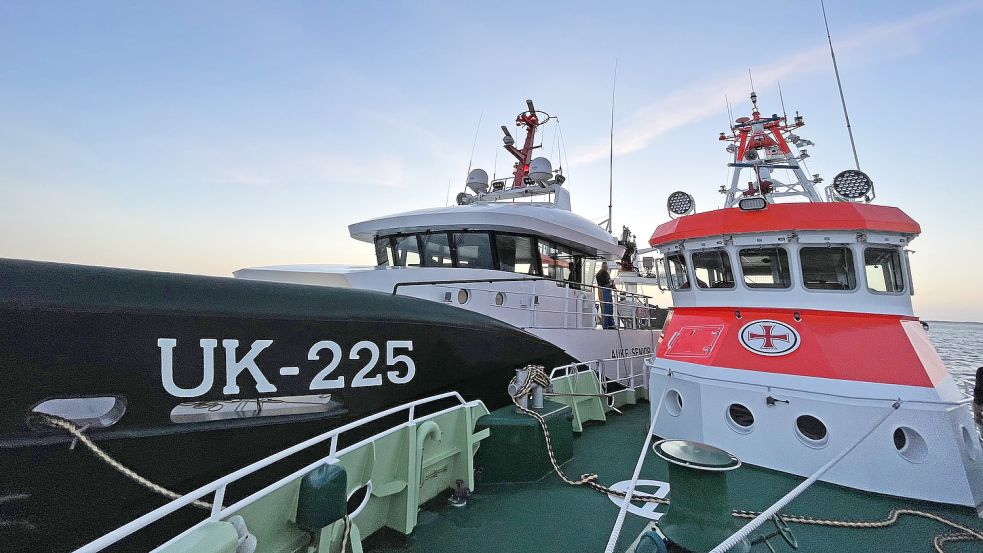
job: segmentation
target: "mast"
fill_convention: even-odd
[[[613,204],[613,138],[615,107],[615,100],[616,84],[618,61],[616,57],[612,88],[611,118],[609,148],[609,196],[608,215],[606,229],[609,234],[612,230]]]
[[[501,127],[506,136],[505,149],[509,151],[517,160],[514,173],[513,187],[520,188],[525,186],[524,178],[528,175],[534,142],[536,131],[540,123],[537,112],[531,99],[527,99],[528,111],[519,114],[516,119],[516,125],[520,127],[526,126],[526,137],[521,150],[514,146],[514,140],[505,125]]]
[[[859,172],[860,166],[851,125],[849,118],[840,76],[831,39],[825,8],[823,0],[821,0],[821,4],[831,57],[840,97],[853,155],[855,160],[856,167]]]

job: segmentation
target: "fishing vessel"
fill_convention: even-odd
[[[317,434],[401,403],[452,389],[469,398],[500,405],[509,401],[499,393],[514,373],[514,367],[536,357],[546,363],[568,363],[574,359],[546,341],[487,316],[413,298],[365,291],[14,260],[0,260],[0,379],[4,400],[0,406],[0,538],[3,551],[68,551],[161,504],[160,488],[186,491]],[[261,478],[241,485],[232,495],[245,495],[265,481]],[[157,531],[175,531],[191,520],[178,517]],[[276,470],[288,471],[306,462],[302,454]],[[133,549],[148,549],[148,543],[136,542]]]
[[[594,222],[573,212],[562,166],[554,170],[549,158],[535,156],[537,131],[553,118],[527,99],[527,109],[516,116],[515,126],[526,133],[519,145],[507,127],[502,125],[504,149],[516,159],[511,177],[490,179],[487,171],[479,168],[469,171],[465,191],[457,195],[457,205],[403,212],[349,225],[351,238],[374,245],[378,265],[369,267],[318,265],[296,265],[247,268],[235,272],[236,278],[372,290],[437,302],[484,314],[543,338],[600,373],[605,390],[641,396],[645,391],[643,359],[653,352],[666,311],[650,304],[648,297],[628,285],[600,286],[594,281],[602,262],[610,262],[612,276],[619,268],[631,274],[633,241],[627,228],[620,240]]]

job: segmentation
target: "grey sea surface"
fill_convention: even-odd
[[[975,377],[976,369],[983,366],[983,323],[932,321],[927,321],[929,325],[929,335],[946,366],[956,381],[967,395],[972,395]]]

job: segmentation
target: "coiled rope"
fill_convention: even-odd
[[[88,448],[96,457],[128,478],[142,486],[162,496],[172,499],[178,499],[183,496],[149,480],[138,474],[115,459],[96,444],[69,420],[56,416],[44,414],[45,415],[35,415],[36,419],[51,427],[63,429]],[[196,500],[191,504],[204,509],[211,509],[212,505],[206,501]]]
[[[978,540],[983,542],[983,531],[976,530],[934,513],[913,509],[901,508],[892,510],[882,520],[843,520],[819,518],[807,516],[783,514],[778,515],[784,522],[837,528],[870,529],[885,528],[896,524],[901,516],[919,517],[935,521],[959,532],[938,535],[933,538],[933,545],[937,553],[945,553],[944,544],[948,542]],[[541,366],[526,366],[529,373],[523,386],[510,396],[517,409],[536,420],[543,432],[549,459],[555,473],[567,484],[577,486],[585,486],[606,495],[622,498],[626,498],[626,493],[611,489],[597,482],[598,475],[594,473],[587,473],[575,480],[568,478],[555,458],[548,426],[543,416],[521,405],[520,399],[528,396],[535,384],[546,388],[551,385],[550,379]],[[671,500],[648,495],[633,497],[642,502],[668,505]],[[737,518],[752,519],[759,516],[762,512],[745,510],[734,510],[731,515]],[[518,375],[512,379],[511,384],[518,384]]]

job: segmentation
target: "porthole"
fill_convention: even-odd
[[[896,449],[900,451],[900,450],[904,449],[907,444],[907,439],[904,433],[901,428],[897,428],[893,434],[893,442]]]
[[[902,426],[895,429],[893,436],[894,445],[899,454],[908,461],[914,463],[920,463],[926,460],[928,456],[928,446],[924,439],[918,432],[911,428]]]
[[[506,295],[502,292],[497,292],[495,298],[495,303],[497,306],[501,306],[505,304],[506,299]]]
[[[465,289],[460,289],[457,295],[457,299],[460,304],[466,304],[470,298],[470,294],[469,290]]]
[[[796,420],[796,434],[802,442],[811,447],[818,448],[824,447],[828,441],[828,434],[827,429],[824,423],[814,416],[810,415],[801,415]]]
[[[347,500],[346,511],[350,517],[355,517],[365,508],[371,496],[372,488],[372,482],[370,480],[363,485],[353,490],[348,496]]]
[[[677,416],[681,413],[683,406],[683,399],[680,393],[675,390],[669,390],[666,394],[664,401],[666,411],[673,416]]]
[[[727,421],[731,428],[737,432],[742,433],[749,433],[753,428],[755,419],[749,408],[742,404],[734,403],[728,407],[727,414]]]
[[[68,420],[77,426],[89,428],[104,428],[112,426],[121,419],[126,410],[126,403],[123,398],[114,396],[95,397],[55,398],[43,401],[34,407],[32,412],[41,415],[49,415]]]

